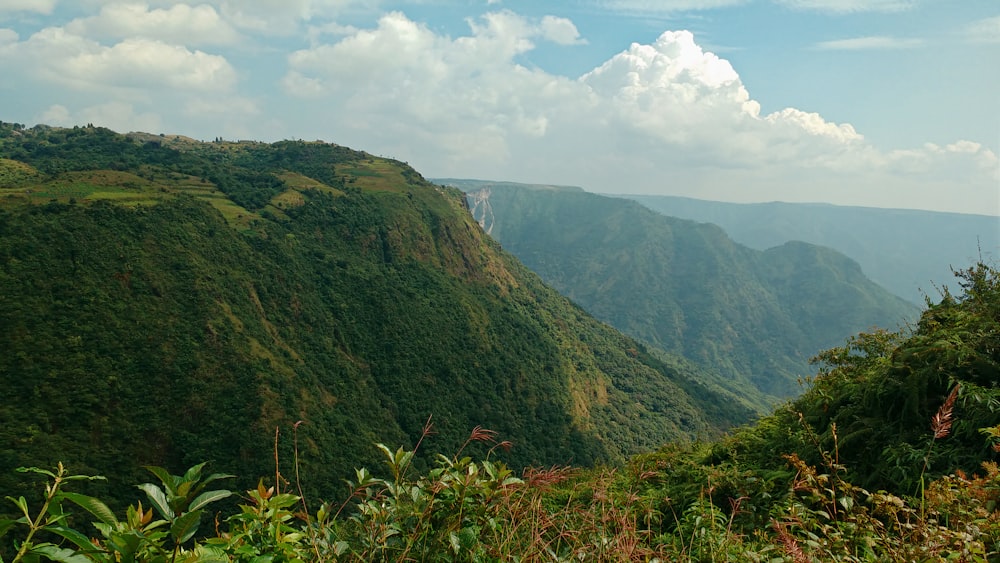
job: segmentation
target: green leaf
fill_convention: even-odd
[[[122,562],[134,562],[135,554],[144,543],[148,546],[155,544],[155,538],[151,538],[143,535],[135,531],[128,531],[130,532],[114,534],[105,544],[120,556]]]
[[[45,475],[54,479],[56,475],[50,471],[35,467],[18,467],[15,471],[22,473],[36,473],[40,474]]]
[[[188,509],[190,511],[194,511],[199,509],[210,503],[226,498],[232,495],[232,492],[227,490],[213,490],[205,492],[193,499]]]
[[[45,529],[70,541],[82,550],[92,550],[96,547],[87,536],[78,531],[71,528],[60,526],[50,526]]]
[[[84,555],[78,553],[71,549],[63,548],[50,544],[42,544],[32,548],[31,552],[42,555],[53,561],[64,563],[93,563],[92,559]]]
[[[384,453],[390,463],[394,462],[394,455],[392,451],[385,445],[381,443],[376,443],[376,447]]]
[[[201,481],[201,486],[204,486],[214,481],[221,479],[235,478],[236,476],[232,474],[215,473],[207,477]]]
[[[166,519],[173,522],[175,515],[168,502],[163,490],[151,483],[146,483],[136,486],[146,493],[153,507]]]
[[[299,497],[295,495],[286,493],[277,495],[268,500],[268,508],[275,509],[286,508],[294,505],[300,501]]]
[[[175,492],[177,484],[177,478],[171,474],[164,468],[156,466],[145,466],[145,468],[156,476],[161,482],[166,490],[172,494]]]
[[[195,483],[188,481],[183,481],[178,484],[176,490],[170,492],[171,494],[170,503],[176,513],[185,512],[186,504],[189,494],[192,494],[192,490]]]
[[[6,498],[16,505],[26,517],[30,520],[30,514],[28,510],[27,503],[25,497],[21,496],[17,499],[8,496]]]
[[[62,477],[62,481],[77,481],[81,480],[98,481],[107,481],[106,477],[99,475],[94,476],[82,475],[71,475]]]
[[[182,477],[184,481],[196,481],[200,479],[201,470],[208,462],[202,462],[189,468],[186,472]]]
[[[182,544],[192,538],[197,530],[202,512],[199,510],[186,513],[177,518],[172,524],[170,528],[171,535],[177,544]]]
[[[60,496],[78,505],[86,510],[99,519],[103,523],[114,526],[118,526],[118,521],[111,509],[101,501],[96,498],[76,493],[62,492]]]
[[[211,546],[199,545],[195,550],[182,560],[185,563],[229,563],[233,560],[226,554],[225,550],[217,547]]]

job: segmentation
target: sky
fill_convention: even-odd
[[[179,134],[199,139],[324,140],[407,162],[427,178],[469,178],[581,186],[591,192],[674,195],[733,202],[811,202],[1000,215],[1000,3],[995,0],[341,0],[0,0],[0,121],[61,126],[93,124],[121,131]]]

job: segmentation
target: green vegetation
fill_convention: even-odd
[[[80,473],[107,475],[108,482],[85,482],[80,493],[101,496],[115,509],[124,506],[149,465],[177,471],[206,460],[236,474],[235,487],[250,490],[273,463],[258,453],[268,450],[276,427],[284,432],[300,421],[304,492],[316,494],[354,469],[378,460],[375,441],[413,446],[429,414],[434,416],[440,449],[458,448],[468,428],[483,424],[515,444],[501,459],[512,467],[616,462],[669,441],[715,436],[754,415],[737,397],[705,384],[701,372],[675,358],[662,357],[598,322],[551,289],[488,238],[471,219],[460,192],[430,184],[405,165],[325,143],[199,143],[181,138],[119,135],[103,129],[6,129],[0,137],[0,156],[40,171],[35,183],[0,188],[0,372],[0,468],[53,467],[59,460]],[[16,496],[31,486],[0,470],[0,489]],[[417,455],[416,468],[428,468],[434,456]],[[290,462],[288,442],[281,441],[280,459]]]
[[[150,466],[159,483],[139,486],[146,498],[130,503],[122,520],[101,499],[67,490],[96,478],[34,468],[22,470],[46,478],[41,500],[7,497],[18,511],[0,524],[10,562],[53,560],[74,563],[98,561],[675,561],[860,562],[961,561],[989,563],[1000,561],[1000,417],[997,412],[1000,372],[1000,271],[980,263],[958,274],[963,292],[930,305],[912,334],[862,333],[846,346],[824,352],[814,386],[803,397],[776,410],[774,414],[717,442],[666,446],[656,452],[635,456],[619,468],[577,470],[569,468],[525,469],[519,476],[493,457],[509,445],[494,432],[477,426],[451,456],[438,455],[425,469],[416,467],[417,451],[436,439],[436,426],[428,418],[413,449],[378,447],[383,463],[381,471],[355,470],[345,499],[327,503],[301,493],[297,426],[293,435],[294,476],[290,481],[277,469],[270,485],[263,479],[243,494],[238,507],[217,511],[215,531],[199,526],[210,504],[226,500],[231,491],[205,487],[230,475],[202,476],[202,463],[177,476]],[[920,453],[906,460],[874,454],[904,444]],[[862,442],[848,438],[859,424],[872,429]],[[476,460],[465,452],[478,443],[486,452]],[[870,401],[897,408],[873,409]]]
[[[625,195],[664,215],[719,225],[737,242],[762,251],[792,241],[802,241],[835,249],[859,263],[866,275],[881,286],[916,304],[923,304],[924,296],[937,294],[934,284],[948,278],[951,268],[974,261],[978,257],[1000,259],[1000,217],[986,214],[997,210],[983,209],[983,215],[960,214],[906,209],[889,209],[779,202],[744,204],[700,200],[673,196]]]
[[[894,328],[917,316],[917,308],[869,281],[855,262],[832,250],[803,243],[790,243],[762,252],[734,243],[719,227],[663,216],[632,201],[590,194],[574,188],[497,183],[451,181],[468,192],[478,220],[488,219],[491,234],[545,281],[598,318],[653,347],[682,356],[719,376],[715,381],[765,408],[802,391],[798,380],[811,372],[807,361],[816,351],[841,344],[849,335],[877,326]]]
[[[983,263],[957,273],[960,291],[945,290],[907,331],[867,331],[817,356],[818,372],[803,395],[748,426],[753,411],[723,380],[608,328],[548,287],[477,228],[459,191],[427,183],[404,164],[323,143],[200,143],[179,137],[123,136],[101,129],[0,128],[0,162],[10,183],[0,187],[0,462],[0,562],[582,561],[1000,561],[1000,271]],[[852,278],[836,256],[803,244],[778,251],[818,265],[815,272]],[[778,261],[757,274],[823,294],[824,285]],[[702,286],[710,287],[726,273],[702,261]],[[674,236],[714,238],[713,231],[677,232]],[[752,260],[732,250],[733,264]]]

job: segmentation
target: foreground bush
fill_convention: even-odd
[[[766,562],[943,561],[1000,562],[1000,471],[995,463],[985,463],[982,476],[949,475],[929,483],[920,497],[905,498],[886,492],[868,492],[844,480],[846,469],[836,463],[836,452],[823,452],[828,464],[817,469],[793,455],[786,456],[790,478],[764,483],[751,472],[696,464],[698,449],[675,447],[636,459],[626,468],[582,471],[565,468],[534,469],[518,477],[500,462],[442,455],[435,466],[420,474],[410,466],[415,452],[379,446],[386,458],[386,477],[377,477],[365,469],[357,470],[347,502],[323,505],[310,514],[304,497],[262,483],[243,494],[237,513],[211,515],[208,506],[233,494],[227,490],[208,487],[231,476],[223,474],[202,475],[203,463],[180,475],[149,467],[158,482],[138,485],[146,497],[129,507],[121,520],[101,500],[69,491],[74,482],[101,478],[73,475],[60,465],[53,471],[31,468],[21,470],[46,479],[41,505],[34,509],[25,498],[9,498],[21,516],[0,521],[10,563],[51,560],[68,563],[129,562],[512,561],[757,561]],[[492,432],[477,428],[468,439],[500,445]]]

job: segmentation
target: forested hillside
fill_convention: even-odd
[[[234,496],[229,475],[203,472],[203,463],[175,475],[154,466],[127,509],[112,510],[100,499],[77,492],[95,477],[67,471],[63,466],[24,469],[39,482],[33,494],[5,499],[24,516],[0,519],[0,556],[15,563],[45,560],[75,563],[130,561],[282,561],[321,562],[414,561],[767,561],[771,563],[952,561],[995,563],[1000,557],[1000,416],[997,405],[1000,400],[1000,271],[981,263],[959,272],[959,288],[928,307],[911,331],[858,333],[847,345],[824,352],[814,385],[801,397],[776,409],[772,415],[714,442],[668,443],[657,451],[632,457],[625,464],[586,470],[567,467],[528,468],[519,475],[487,453],[468,456],[466,446],[498,443],[493,431],[476,427],[458,449],[442,453],[428,469],[413,463],[415,453],[430,446],[436,426],[427,425],[413,450],[379,445],[383,463],[354,472],[348,483],[353,493],[345,502],[321,503],[298,487],[302,477],[262,476],[258,486],[241,491],[238,510],[219,503]]]
[[[432,415],[435,448],[455,450],[477,424],[498,431],[513,447],[495,454],[515,467],[619,460],[671,440],[714,435],[753,416],[741,399],[703,382],[711,379],[683,361],[649,353],[645,347],[597,321],[544,284],[482,232],[470,216],[461,192],[431,184],[404,164],[327,143],[196,142],[183,138],[140,134],[125,136],[98,127],[63,128],[0,126],[0,332],[0,490],[16,496],[21,486],[9,469],[26,465],[49,467],[61,460],[78,472],[109,475],[112,497],[130,498],[133,484],[144,479],[143,464],[179,471],[202,460],[239,476],[236,487],[249,487],[260,475],[273,474],[276,454],[290,476],[294,429],[306,490],[336,496],[342,478],[379,456],[375,441],[414,446]]]
[[[842,343],[849,335],[877,326],[894,330],[916,316],[917,308],[868,280],[855,262],[832,250],[796,241],[762,252],[737,244],[717,226],[663,216],[631,201],[590,194],[576,188],[442,180],[467,190],[476,216],[498,241],[551,285],[603,321],[658,348],[684,356],[734,382],[749,383],[767,398],[792,396],[802,391],[798,380],[812,371],[807,361],[819,351]]]
[[[665,215],[720,225],[736,241],[755,249],[764,250],[792,241],[802,241],[835,249],[858,262],[867,276],[887,289],[921,306],[927,296],[935,300],[938,296],[935,286],[950,278],[951,268],[960,268],[976,259],[1000,259],[1000,217],[985,214],[999,211],[984,209],[982,215],[961,214],[901,209],[886,209],[783,202],[744,204],[708,201],[672,196],[631,195],[625,196]]]

